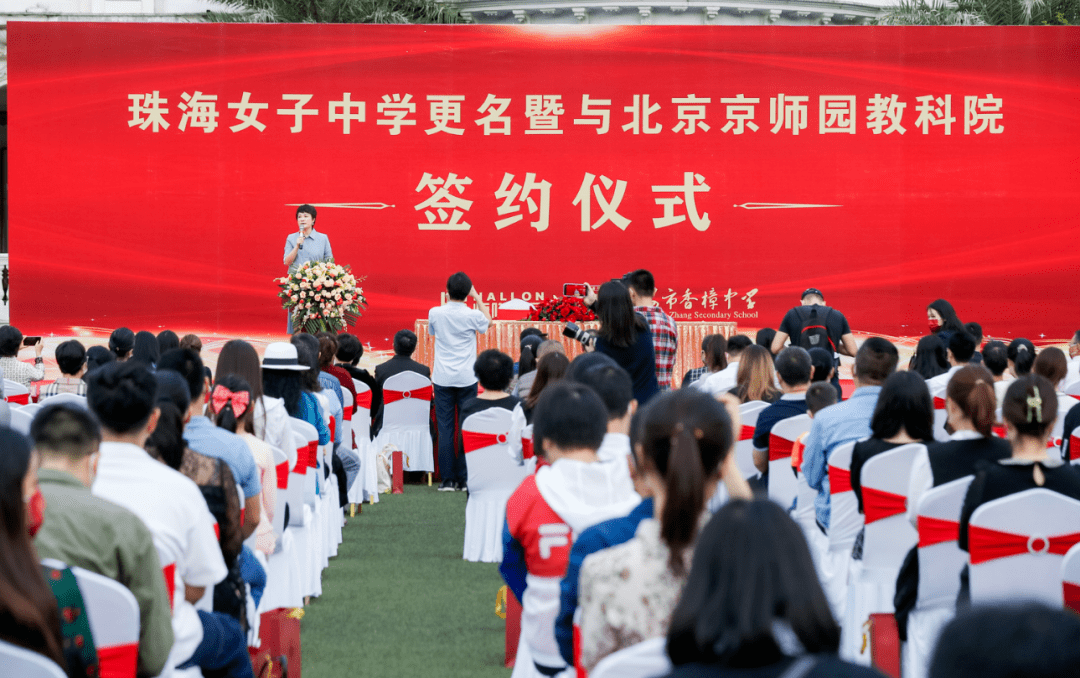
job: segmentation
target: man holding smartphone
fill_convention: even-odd
[[[332,251],[328,236],[314,229],[317,211],[312,205],[304,204],[297,208],[296,215],[298,231],[289,235],[286,240],[283,262],[291,273],[304,263],[333,258]],[[287,331],[289,335],[293,333],[291,314],[288,320]]]
[[[1,326],[0,331],[0,368],[2,372],[1,377],[21,384],[29,389],[31,382],[44,380],[45,375],[42,356],[43,344],[40,337],[28,338],[38,340],[33,343],[35,354],[35,359],[33,365],[18,360],[17,355],[24,343],[21,331],[12,326]]]

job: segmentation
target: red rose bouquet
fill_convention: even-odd
[[[596,320],[596,315],[586,306],[581,298],[575,297],[559,297],[555,296],[542,303],[535,305],[527,320],[534,321],[567,322],[573,322],[578,323]]]
[[[336,334],[343,330],[346,325],[355,325],[367,303],[362,290],[357,284],[366,277],[355,278],[350,267],[335,264],[332,259],[306,262],[285,276],[274,280],[280,288],[279,297],[282,301],[282,307],[290,313],[294,329],[313,333],[324,331]]]

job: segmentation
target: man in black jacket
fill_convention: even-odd
[[[416,349],[418,338],[411,330],[403,329],[397,332],[393,340],[394,357],[375,367],[375,379],[376,385],[371,387],[374,392],[377,388],[380,395],[377,411],[373,400],[373,409],[372,436],[376,435],[381,428],[383,413],[381,394],[383,385],[389,377],[408,371],[416,372],[429,379],[431,378],[430,368],[410,358]]]

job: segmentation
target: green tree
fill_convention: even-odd
[[[207,12],[208,21],[229,22],[307,23],[363,23],[396,24],[458,23],[460,19],[458,11],[449,5],[435,0],[219,0],[235,12]]]
[[[1080,0],[954,0],[900,0],[899,4],[887,10],[877,21],[882,25],[1071,25],[1080,21]]]

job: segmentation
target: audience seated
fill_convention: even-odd
[[[86,361],[87,353],[85,348],[78,340],[70,340],[60,343],[55,350],[55,359],[62,376],[41,389],[39,401],[61,393],[68,393],[85,396],[86,385],[82,378],[86,371]]]
[[[806,391],[805,398],[808,416],[813,420],[818,412],[838,402],[839,396],[833,384],[828,381],[821,381],[810,384]],[[793,445],[792,458],[792,465],[796,470],[801,471],[805,441],[810,432],[808,431],[797,439]]]
[[[289,416],[281,399],[272,397],[265,393],[259,355],[252,345],[243,340],[231,340],[223,346],[218,356],[216,371],[219,378],[234,375],[244,380],[250,387],[253,409],[251,427],[245,427],[245,431],[249,433],[284,452],[293,445],[288,420]]]
[[[779,505],[764,499],[752,501],[739,500],[726,503],[701,531],[686,584],[672,615],[667,638],[667,652],[675,667],[669,678],[761,677],[802,676],[806,678],[867,677],[881,676],[876,671],[841,661],[837,655],[841,635],[814,571],[814,566],[802,532]]]
[[[129,359],[133,350],[135,341],[135,333],[127,327],[121,327],[116,329],[111,333],[108,344],[108,348],[114,355],[117,361],[123,362]]]
[[[302,381],[321,404],[327,413],[335,422],[335,427],[331,432],[333,446],[341,442],[341,428],[340,424],[343,419],[343,399],[340,382],[334,377],[320,370],[320,358],[321,348],[319,340],[309,334],[294,334],[289,341],[298,348],[298,361],[309,367],[309,373],[302,373]]]
[[[19,351],[23,346],[23,334],[15,327],[8,325],[0,326],[0,373],[3,378],[20,384],[28,388],[32,382],[44,380],[45,376],[42,354],[43,350],[43,344],[40,340],[33,347],[35,354],[34,365],[18,360],[17,356]]]
[[[711,516],[705,509],[721,478],[731,481],[730,495],[750,497],[733,456],[734,437],[731,422],[722,404],[705,394],[681,390],[660,395],[643,411],[640,472],[653,497],[657,515],[640,521],[633,539],[586,557],[580,571],[581,647],[581,667],[591,671],[599,660],[615,651],[666,633],[675,604],[686,580],[698,532]]]
[[[526,377],[535,371],[538,358],[536,352],[543,339],[535,334],[521,336],[519,351],[519,359],[515,364],[515,376],[510,390],[511,394],[520,398],[522,389],[526,392],[531,388],[532,377]],[[522,378],[526,378],[526,384],[520,384]]]
[[[864,512],[861,476],[861,470],[865,463],[877,455],[900,446],[916,442],[926,443],[933,440],[933,404],[926,383],[919,374],[908,371],[894,373],[885,380],[878,398],[870,424],[871,437],[856,443],[853,450],[850,468],[852,488],[857,499],[860,513]]]
[[[372,433],[373,437],[381,429],[383,414],[381,393],[383,386],[388,378],[402,372],[411,371],[430,379],[431,375],[430,368],[412,359],[418,340],[417,336],[411,330],[403,329],[396,333],[393,342],[394,356],[385,362],[377,366],[374,371],[374,382],[368,386],[372,389]],[[339,349],[339,360],[343,359],[340,351],[345,350],[343,344]],[[353,378],[359,378],[353,370]]]
[[[347,371],[335,364],[335,357],[339,347],[337,336],[322,331],[316,335],[319,343],[319,356],[320,382],[331,383],[325,378],[328,376],[338,380],[339,387],[335,392],[339,398],[342,410],[337,423],[336,442],[332,458],[333,471],[337,480],[339,496],[339,503],[343,506],[347,504],[347,491],[359,472],[360,460],[352,446],[352,440],[345,440],[343,422],[351,419],[355,406],[357,393],[352,377]],[[349,413],[345,411],[346,404],[345,392],[350,393]]]
[[[548,339],[543,339],[535,348],[536,361],[538,366],[541,359],[550,353],[556,353],[565,356],[565,348],[561,341]],[[536,376],[535,370],[521,376],[514,385],[513,394],[524,399],[530,392]]]
[[[775,329],[766,327],[759,330],[758,331],[755,338],[755,344],[768,349],[772,355],[771,347],[777,333]]]
[[[843,390],[839,382],[837,375],[837,367],[833,353],[823,348],[816,347],[809,349],[813,370],[811,381],[812,383],[827,382],[832,385],[836,393],[837,401],[843,400]]]
[[[157,337],[159,355],[163,354],[174,349],[180,348],[180,340],[178,336],[174,331],[166,329],[158,333]]]
[[[950,367],[947,354],[947,346],[936,333],[921,337],[909,362],[908,369],[919,374],[926,380],[932,379],[948,371]]]
[[[1000,404],[1009,385],[1014,378],[1008,371],[1008,346],[1000,341],[990,341],[983,347],[983,366],[992,374],[996,403]]]
[[[207,588],[223,580],[227,573],[213,528],[214,520],[198,487],[190,479],[151,458],[143,448],[149,433],[155,428],[159,415],[154,405],[156,382],[154,375],[138,364],[114,363],[94,371],[88,380],[88,404],[102,425],[103,441],[93,493],[128,509],[138,515],[149,528],[167,577],[165,585],[173,587],[173,623],[174,641],[166,671],[193,666],[219,671],[230,677],[254,677],[241,625],[228,615],[197,610],[192,604],[202,598]]]
[[[707,335],[702,339],[701,346],[701,356],[702,366],[688,370],[683,376],[680,387],[684,388],[691,385],[704,375],[711,371],[709,361],[709,344],[715,337],[723,335]],[[726,356],[721,361],[723,365],[715,369],[719,370],[726,366]],[[723,350],[721,354],[723,357]]]
[[[535,374],[530,390],[513,411],[510,443],[513,456],[520,464],[524,464],[525,458],[524,444],[521,438],[524,430],[533,423],[533,415],[537,401],[546,387],[564,378],[569,370],[570,362],[563,352],[551,351],[543,356],[538,362],[536,370],[530,374]],[[533,454],[538,457],[538,462],[544,459],[541,451],[533,445]]]
[[[757,345],[748,346],[741,354],[738,365],[736,386],[730,391],[743,403],[755,401],[763,401],[771,404],[780,399],[781,392],[774,384],[775,380],[774,361],[773,355],[766,349]]]
[[[193,352],[197,355],[201,355],[201,351],[203,347],[202,340],[198,335],[189,333],[180,339],[179,348],[189,350]],[[205,379],[208,386],[213,380],[213,374],[209,367],[204,364],[203,369]]]
[[[152,372],[156,369],[156,365],[160,357],[158,340],[153,334],[147,331],[136,332],[134,345],[129,360],[138,361]]]
[[[311,372],[315,357],[309,353],[306,361],[302,363],[298,357],[301,351],[307,351],[307,347],[300,347],[282,342],[276,342],[267,346],[262,362],[264,386],[265,393],[274,398],[282,398],[288,415],[305,421],[315,426],[318,432],[320,446],[330,443],[330,434],[321,414],[321,407],[311,390]],[[306,383],[301,375],[306,375],[309,379]]]
[[[521,401],[507,392],[513,377],[513,360],[506,354],[496,349],[489,349],[482,352],[477,356],[473,369],[483,392],[476,396],[466,400],[462,405],[460,411],[460,420],[464,421],[467,417],[490,408],[498,407],[513,412]]]
[[[158,676],[165,667],[173,641],[170,602],[151,533],[134,513],[113,503],[92,495],[90,489],[98,464],[101,433],[98,423],[86,409],[73,405],[48,405],[36,415],[31,427],[34,448],[41,458],[38,481],[45,503],[44,520],[34,539],[38,555],[100,574],[123,584],[135,597],[141,612],[137,671],[139,676]]]
[[[597,454],[601,462],[610,462],[625,465],[631,453],[630,432],[630,422],[639,405],[633,397],[632,383],[626,371],[618,366],[603,364],[574,373],[573,380],[590,388],[600,396],[604,404],[607,415],[607,432]]]
[[[1068,611],[1030,604],[1015,606],[986,606],[960,615],[943,630],[930,665],[930,678],[1071,678],[1077,675],[1077,668],[1080,664],[1080,618]]]
[[[1031,341],[1025,338],[1019,338],[1013,340],[1008,346],[1007,353],[1009,369],[1009,373],[1013,378],[1017,378],[1026,375],[1030,373],[1036,357],[1035,347]]]
[[[1046,347],[1039,352],[1033,365],[1032,372],[1047,378],[1054,387],[1058,400],[1059,410],[1058,415],[1059,419],[1064,419],[1077,403],[1076,399],[1066,395],[1063,390],[1068,372],[1068,362],[1064,352],[1056,347]]]
[[[102,346],[90,346],[86,352],[86,371],[83,377],[85,383],[88,374],[98,367],[117,360],[115,353],[108,349]]]
[[[972,336],[975,341],[976,349],[970,362],[976,364],[982,363],[982,355],[980,351],[984,336],[981,324],[974,322],[969,322],[964,325],[966,332]]]
[[[950,368],[945,372],[926,381],[932,395],[942,393],[951,378],[961,367],[970,363],[976,348],[975,338],[963,330],[951,332],[947,347],[947,356]]]
[[[724,367],[715,372],[700,378],[697,383],[697,388],[707,393],[714,395],[728,391],[738,385],[739,364],[743,353],[749,346],[753,345],[749,338],[743,335],[735,335],[727,340],[725,349],[726,353],[726,363]],[[710,351],[714,352],[721,347],[710,347]],[[710,362],[711,371],[716,362]]]
[[[46,580],[31,538],[41,526],[43,517],[41,500],[30,501],[37,493],[37,461],[26,438],[11,429],[0,429],[0,543],[0,614],[0,640],[42,654],[66,669],[58,606]]]
[[[554,625],[558,611],[559,583],[565,572],[573,536],[603,520],[625,515],[640,503],[640,497],[632,491],[616,491],[610,481],[616,465],[600,463],[597,453],[606,432],[606,410],[599,396],[588,387],[563,380],[547,386],[537,403],[534,421],[534,435],[537,445],[552,463],[526,478],[508,501],[504,542],[504,555],[500,570],[510,589],[522,604],[521,629],[517,658],[520,675],[553,675],[568,667],[555,642]]]
[[[753,439],[754,451],[753,455],[755,467],[766,477],[768,471],[770,434],[774,426],[782,420],[807,413],[806,392],[810,385],[812,366],[809,353],[801,347],[790,346],[780,351],[775,360],[775,370],[781,393],[780,398],[758,413]]]
[[[244,519],[241,538],[245,539],[253,533],[259,524],[260,514],[260,489],[259,475],[250,449],[236,435],[214,425],[205,414],[207,408],[203,364],[198,355],[191,350],[177,349],[160,358],[159,369],[172,370],[180,374],[187,383],[191,397],[187,421],[184,427],[184,439],[191,449],[203,455],[222,460],[228,465],[234,478],[244,491]]]

